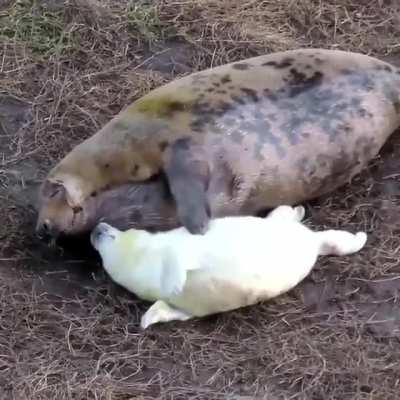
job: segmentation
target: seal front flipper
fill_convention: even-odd
[[[209,221],[211,217],[210,208],[207,197],[207,191],[209,183],[210,173],[210,166],[200,146],[192,143],[190,139],[179,139],[170,145],[170,146],[165,152],[164,168],[171,192],[175,200],[177,208],[178,216],[183,226],[192,234],[203,234],[207,230]]]
[[[196,247],[191,246],[189,245],[182,249],[181,248],[178,254],[174,249],[168,248],[164,248],[163,266],[161,278],[161,293],[164,299],[181,295],[187,280],[187,272],[202,268],[198,261],[199,257]]]

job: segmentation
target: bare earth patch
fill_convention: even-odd
[[[196,70],[258,54],[300,47],[322,47],[365,52],[400,65],[400,18],[398,1],[378,0],[296,1],[204,0],[102,1],[88,0],[4,1],[0,6],[0,262],[0,399],[230,399],[234,400],[323,399],[397,399],[400,388],[400,321],[399,210],[400,142],[397,131],[379,156],[351,185],[307,205],[310,226],[368,231],[369,241],[362,253],[349,257],[321,259],[312,274],[292,292],[268,303],[196,321],[155,326],[144,333],[139,330],[139,318],[148,305],[112,284],[101,269],[96,255],[86,241],[77,240],[56,248],[48,248],[34,237],[36,187],[49,167],[77,143],[94,132],[125,105],[162,83]]]

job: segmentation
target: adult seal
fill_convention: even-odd
[[[300,49],[260,56],[201,71],[173,81],[150,92],[123,110],[95,134],[78,145],[51,170],[41,186],[37,227],[38,234],[76,233],[90,230],[100,219],[109,218],[116,228],[136,227],[162,229],[167,225],[183,225],[192,233],[204,233],[211,217],[250,214],[282,204],[294,205],[327,193],[350,181],[379,151],[387,139],[400,124],[400,71],[390,64],[364,54],[324,49]],[[130,201],[135,213],[122,213],[129,205]]]

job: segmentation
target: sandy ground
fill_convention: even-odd
[[[350,257],[321,259],[310,276],[292,292],[268,303],[196,321],[156,326],[143,334],[138,327],[139,318],[148,305],[112,284],[102,270],[92,249],[79,242],[66,243],[64,247],[48,248],[34,237],[36,187],[50,166],[77,143],[94,132],[127,103],[159,85],[181,75],[210,66],[268,52],[301,47],[337,48],[365,52],[400,65],[400,18],[398,2],[382,0],[292,1],[207,0],[111,1],[78,0],[0,1],[0,267],[0,399],[226,399],[239,400],[318,399],[365,399],[388,400],[400,397],[400,310],[397,302],[400,286],[399,248],[399,202],[400,132],[394,134],[381,153],[351,185],[307,205],[309,226],[368,231],[369,241],[363,252]]]

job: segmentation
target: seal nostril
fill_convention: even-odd
[[[50,234],[48,230],[47,231],[48,227],[47,225],[46,228],[42,225],[37,229],[36,234],[36,236],[41,240],[47,242],[50,240]]]
[[[36,230],[36,235],[39,239],[44,241],[46,242],[50,240],[55,239],[58,237],[61,232],[56,229],[54,229],[55,227],[47,220],[42,222],[38,225],[38,226]]]

